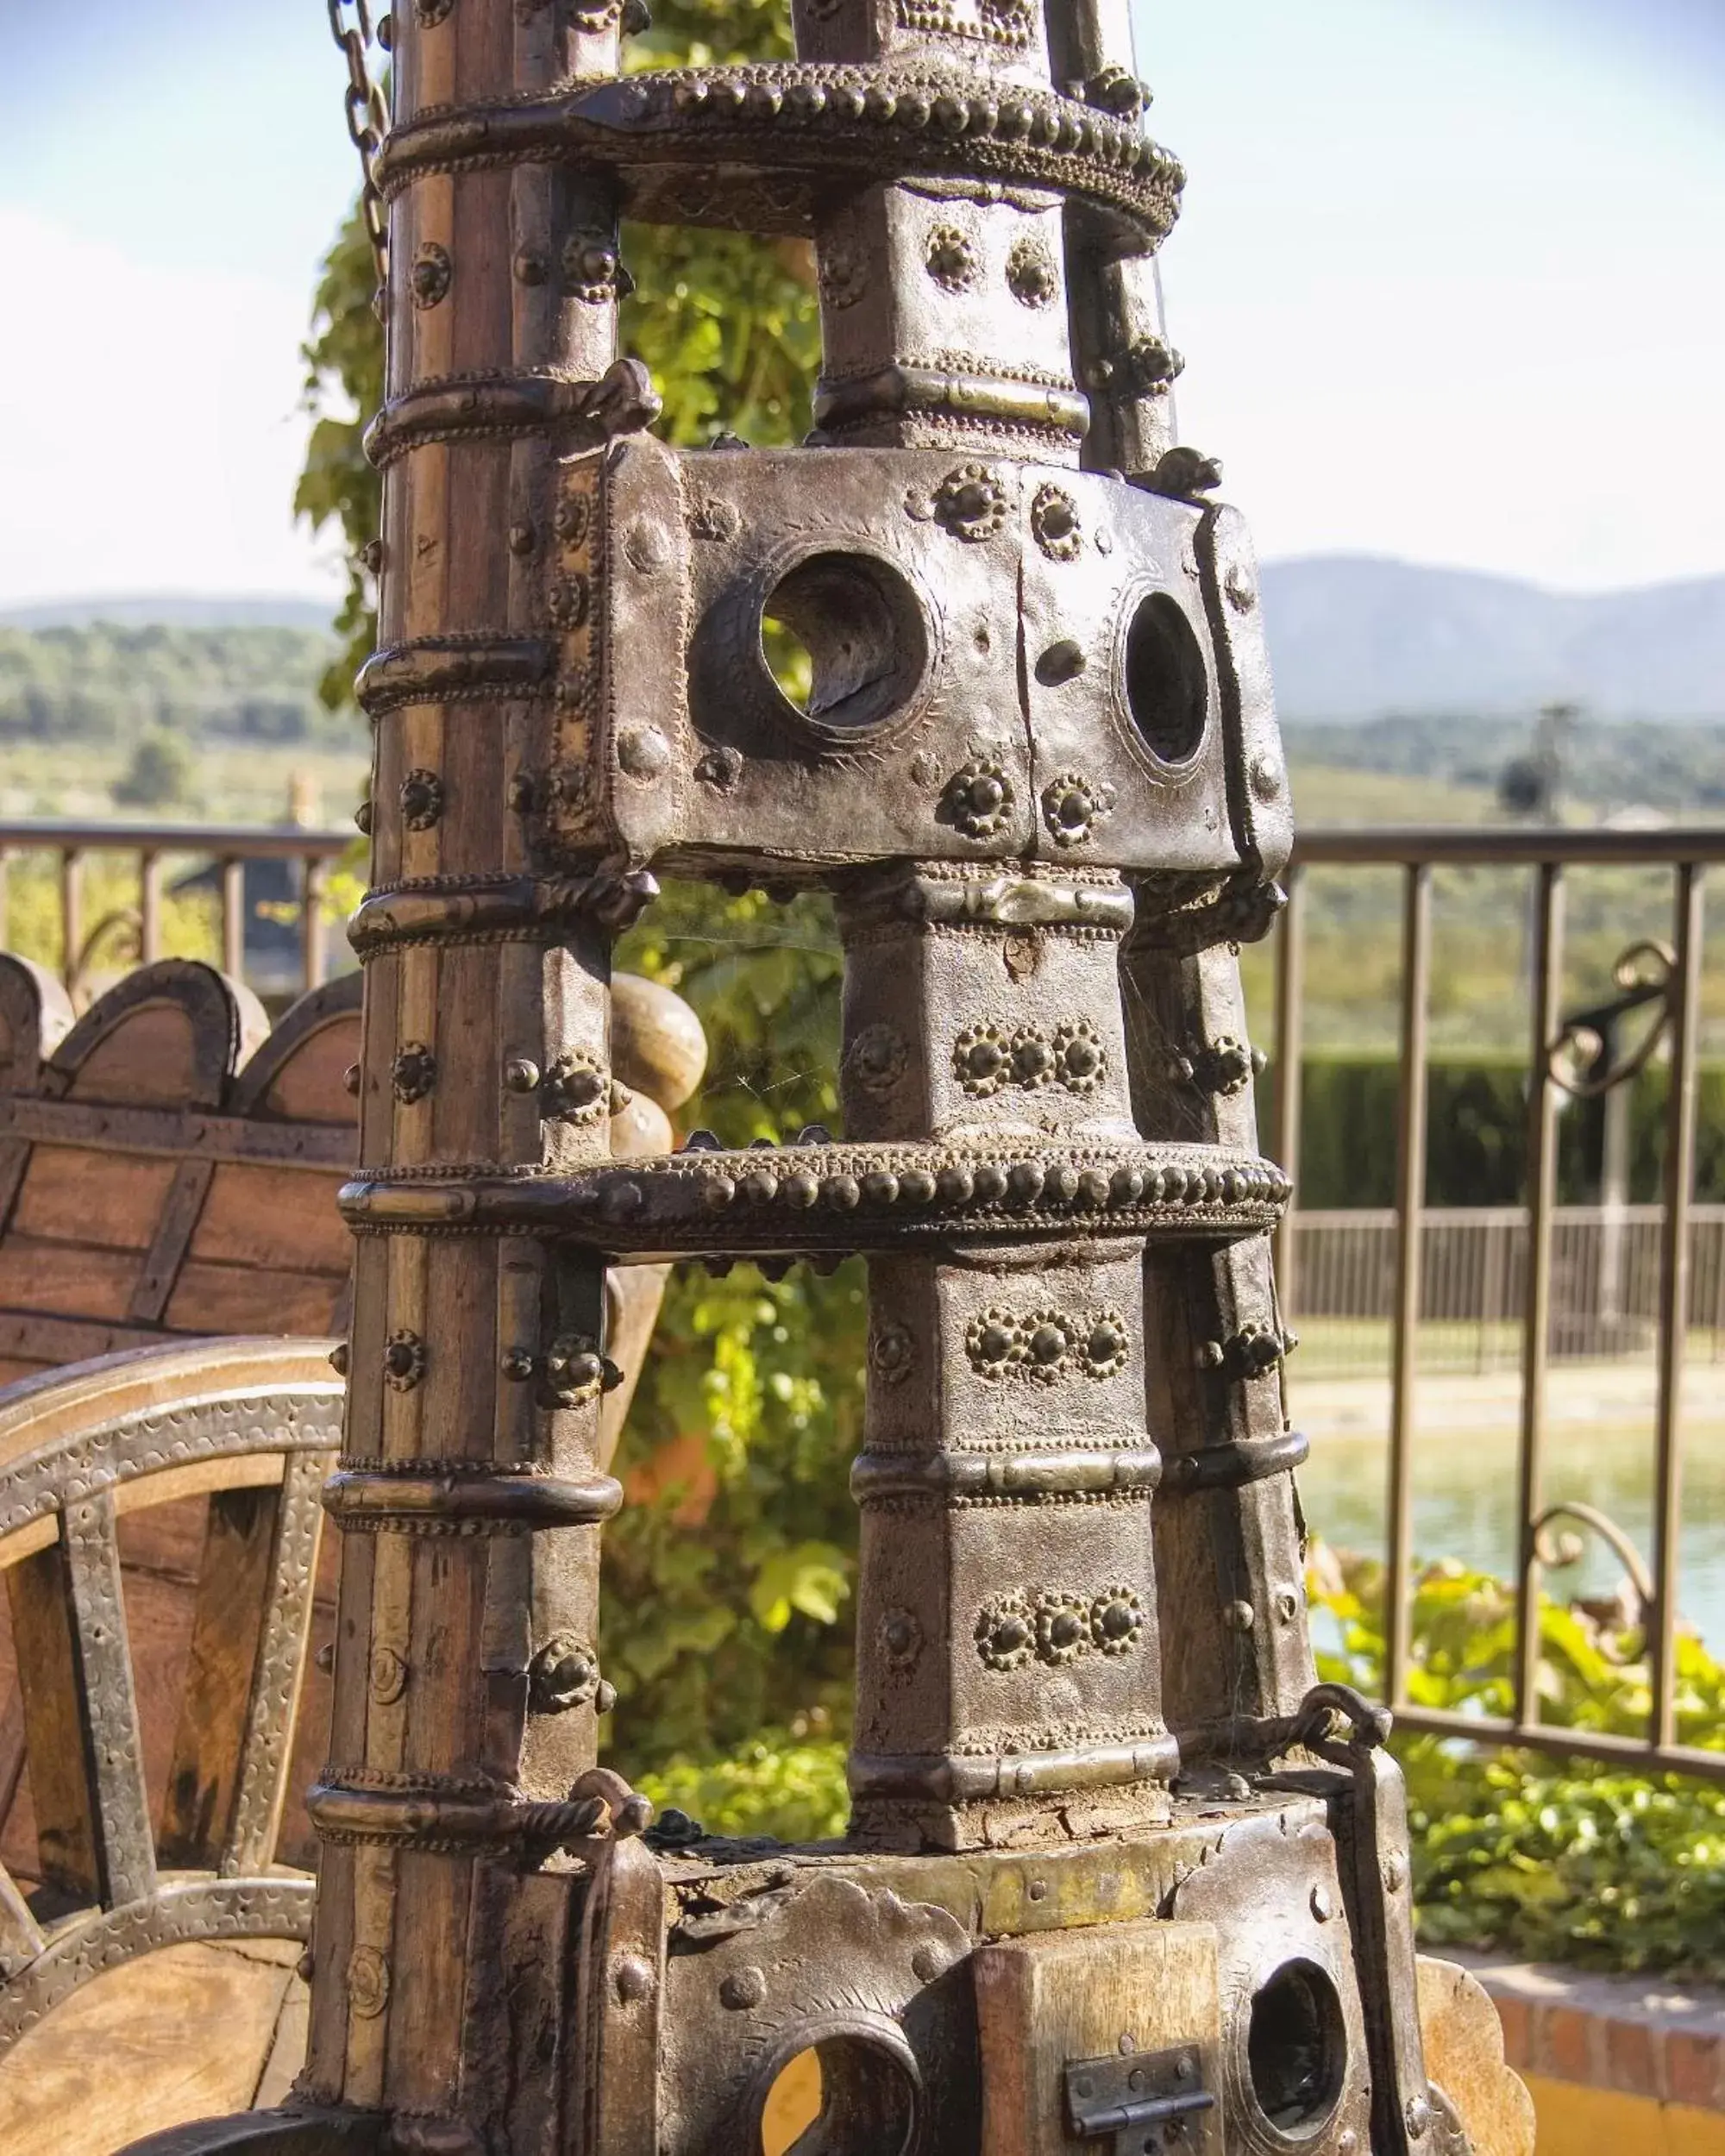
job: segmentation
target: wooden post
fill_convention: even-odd
[[[329,1775],[312,1807],[323,1833],[307,2092],[397,2115],[393,2146],[445,2151],[527,2146],[552,2105],[562,2064],[555,2046],[523,2041],[523,2028],[559,2028],[567,1893],[513,1864],[523,1800],[561,1801],[595,1757],[597,1681],[558,1688],[557,1670],[593,1670],[599,1522],[620,1493],[593,1469],[601,1378],[568,1343],[600,1338],[603,1267],[593,1256],[555,1260],[530,1238],[408,1233],[359,1238],[343,1481],[333,1508],[345,1532]],[[606,1156],[608,925],[540,899],[550,867],[518,774],[543,772],[551,756],[548,645],[554,461],[569,445],[555,385],[601,376],[615,355],[613,293],[572,293],[561,268],[570,246],[615,229],[610,184],[537,163],[413,175],[390,203],[386,399],[369,445],[384,473],[380,645],[359,687],[375,723],[372,886],[381,893],[411,881],[423,896],[417,932],[367,944],[361,1144],[365,1169],[460,1184],[464,1170],[568,1166]],[[616,72],[617,15],[471,1],[395,11],[392,116],[398,137],[428,108],[482,105]],[[457,894],[487,888],[516,924],[500,934]],[[547,1089],[557,1072],[590,1078],[578,1101]]]

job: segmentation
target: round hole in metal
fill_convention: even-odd
[[[764,2156],[780,2156],[794,2148],[795,2156],[908,2156],[919,2140],[921,2096],[909,2056],[869,2033],[842,2031],[825,2036],[796,2053],[781,2069],[769,2087],[760,2114],[760,2146]]]
[[[761,654],[781,693],[795,710],[822,730],[842,733],[868,730],[894,717],[915,694],[927,668],[930,646],[922,607],[908,583],[887,562],[863,553],[829,550],[805,556],[780,579],[762,603]]]
[[[1252,1998],[1247,2040],[1247,2065],[1251,2091],[1270,2124],[1283,2137],[1300,2139],[1317,2134],[1332,2115],[1341,2092],[1346,2065],[1346,2034],[1339,1997],[1331,1976],[1314,1961],[1295,1959],[1276,1969]]]
[[[1208,717],[1208,680],[1203,650],[1183,608],[1166,592],[1152,592],[1139,601],[1126,630],[1124,655],[1124,697],[1132,722],[1150,750],[1163,762],[1176,764],[1189,761],[1201,746]]]

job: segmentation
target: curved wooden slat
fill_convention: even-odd
[[[223,1106],[235,1071],[265,1041],[270,1031],[267,1015],[256,996],[242,983],[199,962],[170,958],[134,969],[96,1001],[60,1043],[41,1074],[40,1090],[45,1097],[122,1105],[147,1105],[217,1110]]]
[[[356,970],[308,993],[293,1003],[235,1079],[229,1099],[231,1112],[260,1119],[352,1124],[355,1106],[344,1081],[346,1068],[358,1057],[361,976]]]

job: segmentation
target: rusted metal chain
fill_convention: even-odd
[[[381,286],[387,278],[386,215],[374,175],[375,160],[388,128],[388,111],[382,91],[371,74],[367,54],[374,36],[387,47],[382,23],[374,33],[367,0],[326,0],[331,36],[346,60],[348,78],[343,101],[347,127],[361,166],[361,210]]]

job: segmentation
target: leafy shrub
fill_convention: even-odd
[[[1725,1977],[1725,1790],[1682,1776],[1641,1777],[1602,1764],[1490,1751],[1455,1739],[1405,1733],[1392,1741],[1408,1777],[1414,1889],[1421,1940],[1427,1946],[1461,1944],[1603,1968]],[[1409,1701],[1417,1705],[1500,1716],[1510,1712],[1515,1601],[1503,1582],[1452,1563],[1427,1567],[1414,1581]],[[1577,1731],[1644,1737],[1652,1695],[1644,1637],[1612,1618],[1541,1598],[1540,1719]],[[1308,1578],[1321,1675],[1380,1691],[1383,1663],[1382,1565],[1315,1549]],[[1677,1732],[1682,1743],[1725,1749],[1725,1670],[1692,1636],[1678,1635]]]

